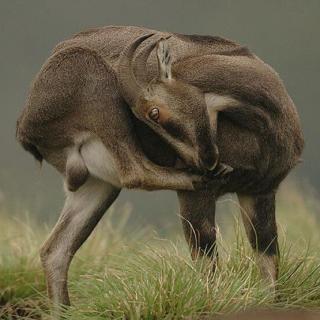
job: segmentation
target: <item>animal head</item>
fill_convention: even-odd
[[[132,63],[134,54],[139,45],[146,39],[152,36],[152,33],[141,37],[137,39],[125,49],[119,63],[119,83],[122,94],[124,98],[136,117],[149,126],[152,130],[166,141],[175,151],[180,159],[189,167],[203,171],[206,170],[213,170],[217,164],[218,152],[214,142],[212,129],[210,125],[209,116],[204,94],[196,87],[174,78],[171,71],[171,67],[172,59],[167,39],[162,38],[157,41],[153,41],[143,49],[136,61],[138,68],[145,70],[147,58],[156,46],[158,65],[158,74],[150,83],[141,85],[134,76]]]

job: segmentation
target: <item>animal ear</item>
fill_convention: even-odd
[[[160,80],[168,80],[172,79],[171,66],[172,56],[171,58],[170,50],[167,39],[160,39],[157,45],[157,55],[159,71],[159,76]]]

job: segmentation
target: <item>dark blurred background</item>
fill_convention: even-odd
[[[282,1],[244,0],[240,1],[232,0],[173,1],[167,0],[156,1],[146,0],[80,0],[74,1],[50,0],[1,0],[0,5],[0,61],[1,65],[0,82],[1,93],[0,130],[0,204],[15,213],[29,211],[40,219],[55,220],[63,201],[62,183],[60,177],[45,163],[41,171],[31,156],[22,150],[15,140],[15,122],[24,102],[32,80],[55,45],[60,41],[78,32],[92,27],[108,25],[136,25],[180,33],[217,35],[229,38],[247,46],[259,56],[276,69],[284,81],[300,113],[306,141],[306,146],[303,157],[305,161],[294,172],[299,181],[307,181],[318,193],[320,189],[319,144],[320,126],[318,122],[320,110],[317,106],[316,97],[319,91],[320,51],[319,34],[320,28],[320,1],[316,0],[301,1],[293,0]],[[177,211],[177,205],[174,192],[122,192],[117,205],[121,207],[126,203],[131,203],[134,218],[140,221],[158,226],[170,224]]]

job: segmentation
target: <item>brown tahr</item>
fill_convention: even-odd
[[[296,109],[277,73],[247,49],[231,41],[219,37],[187,35],[156,31],[138,27],[122,27],[110,26],[82,32],[57,46],[36,77],[25,107],[17,123],[17,140],[40,161],[45,160],[62,174],[66,188],[66,201],[57,224],[41,250],[41,257],[46,274],[49,296],[57,303],[69,304],[67,285],[68,268],[73,256],[92,231],[104,213],[114,201],[122,188],[138,188],[147,190],[166,189],[177,190],[185,235],[195,258],[199,253],[215,258],[215,202],[218,197],[228,192],[236,192],[239,197],[244,222],[249,239],[258,256],[262,274],[273,283],[276,281],[278,252],[275,212],[275,195],[279,184],[299,160],[303,147],[302,131]]]

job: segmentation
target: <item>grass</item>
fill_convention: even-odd
[[[70,272],[70,293],[73,305],[66,313],[66,319],[195,319],[207,316],[217,316],[254,308],[273,309],[320,309],[320,255],[318,248],[320,238],[317,217],[318,204],[309,193],[293,186],[287,185],[281,192],[278,203],[278,214],[281,254],[280,275],[277,285],[277,297],[276,301],[267,284],[261,279],[252,253],[243,234],[243,230],[236,217],[218,236],[218,243],[220,258],[217,272],[212,276],[210,263],[202,258],[195,262],[190,259],[188,249],[181,233],[164,239],[159,238],[149,229],[139,230],[128,234],[125,226],[126,216],[115,224],[111,218],[105,218],[74,259]],[[0,319],[49,319],[49,302],[46,296],[44,280],[38,257],[38,249],[50,230],[26,217],[17,219],[11,216],[4,209],[0,214],[1,227],[0,240]],[[235,212],[238,205],[233,204]]]

